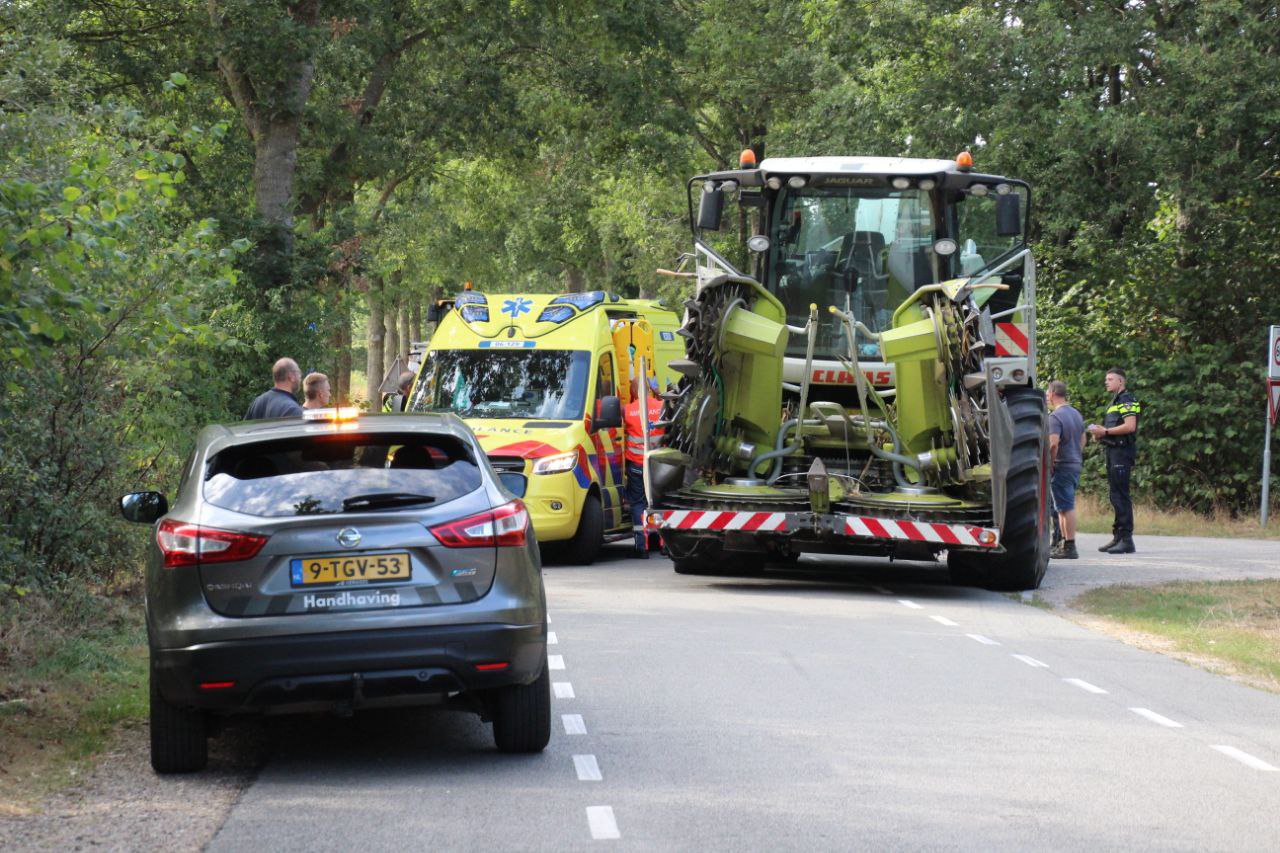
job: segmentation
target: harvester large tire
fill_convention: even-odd
[[[567,541],[558,555],[561,562],[577,565],[589,565],[594,562],[603,544],[604,520],[600,498],[593,493],[586,497],[577,529],[573,537]]]
[[[1006,507],[1001,538],[1005,553],[949,552],[948,565],[953,582],[968,585],[981,584],[992,590],[1011,591],[1031,590],[1039,587],[1046,571],[1049,559],[1051,522],[1048,495],[1048,457],[1047,412],[1043,393],[1030,387],[1006,390],[1005,400],[1013,425],[1013,442],[1005,490]]]

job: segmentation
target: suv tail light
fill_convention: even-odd
[[[519,546],[526,544],[526,532],[529,520],[528,513],[522,501],[517,499],[494,509],[454,521],[430,527],[430,531],[444,546],[452,548],[470,547]]]
[[[161,522],[156,534],[157,543],[164,556],[164,567],[169,568],[245,560],[254,557],[267,541],[267,537],[199,526],[167,519]]]

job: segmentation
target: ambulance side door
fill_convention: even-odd
[[[631,523],[624,511],[623,503],[625,491],[623,460],[624,433],[621,427],[594,429],[591,434],[592,451],[595,455],[594,467],[601,490],[602,505],[606,529],[611,530]],[[601,351],[597,357],[596,391],[592,411],[599,412],[599,401],[605,397],[618,395],[618,376],[613,350],[609,348]]]

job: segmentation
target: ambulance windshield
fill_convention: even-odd
[[[409,407],[410,411],[451,412],[463,418],[523,418],[576,420],[583,417],[590,367],[589,353],[582,351],[516,349],[485,349],[481,350],[442,350],[429,353]]]

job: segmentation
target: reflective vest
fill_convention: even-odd
[[[645,446],[640,414],[640,399],[635,399],[624,408],[624,424],[626,439],[624,456],[628,463],[639,465],[643,463]],[[657,446],[656,437],[661,435],[663,430],[653,425],[661,418],[662,400],[650,395],[649,402],[649,449]]]

